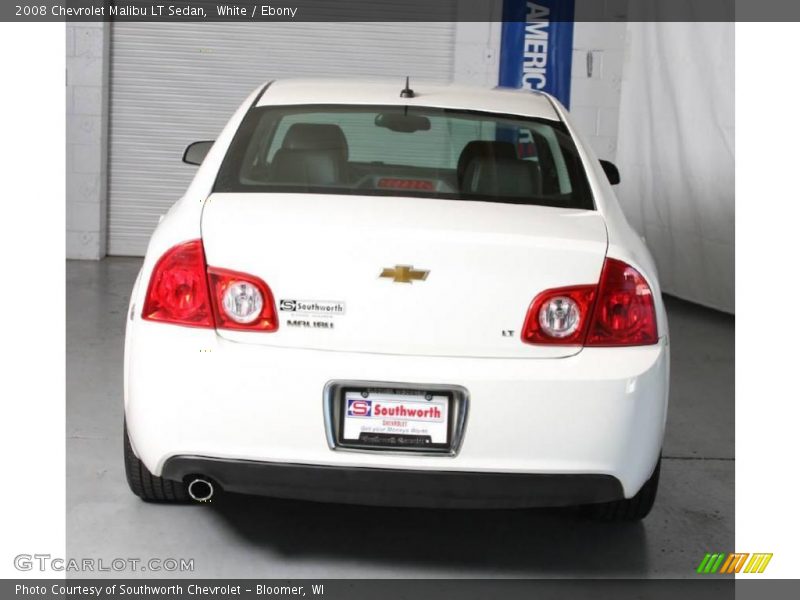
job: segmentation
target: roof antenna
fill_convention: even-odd
[[[409,78],[407,75],[406,79],[405,88],[401,91],[400,96],[402,98],[415,98],[415,93],[409,86]]]

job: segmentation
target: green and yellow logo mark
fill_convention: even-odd
[[[697,574],[731,574],[743,572],[752,574],[763,573],[774,554],[770,553],[706,553],[696,570]]]

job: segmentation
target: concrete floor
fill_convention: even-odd
[[[95,262],[67,262],[67,556],[73,558],[179,558],[194,558],[194,577],[316,578],[335,577],[690,577],[706,551],[734,551],[734,318],[668,298],[672,345],[672,394],[659,495],[653,512],[642,524],[591,524],[563,511],[477,511],[457,512],[354,507],[228,496],[211,505],[168,506],[143,503],[130,493],[125,482],[122,459],[122,365],[124,324],[129,294],[141,260],[118,258]]]

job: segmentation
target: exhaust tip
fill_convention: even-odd
[[[190,497],[197,502],[206,502],[210,501],[214,494],[214,485],[208,480],[204,478],[196,478],[188,483],[187,490]]]

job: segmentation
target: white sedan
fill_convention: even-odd
[[[668,399],[669,345],[667,320],[652,257],[624,218],[611,187],[620,177],[613,164],[597,160],[560,103],[548,95],[515,90],[329,80],[271,81],[248,96],[216,140],[189,145],[183,161],[201,165],[186,193],[163,218],[153,235],[131,297],[125,344],[125,467],[132,492],[150,501],[208,501],[221,491],[323,501],[404,506],[482,507],[583,506],[591,516],[621,521],[646,517],[655,499]]]

